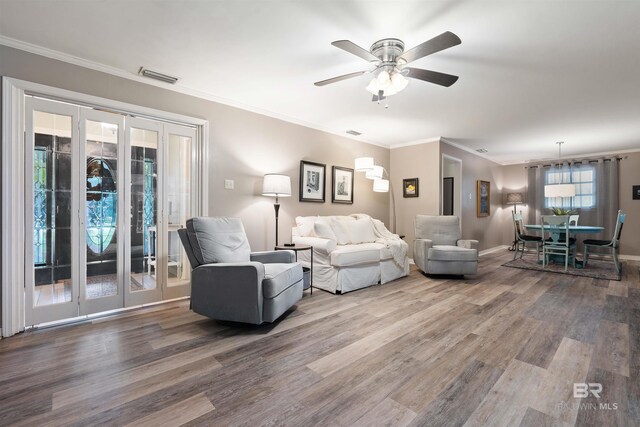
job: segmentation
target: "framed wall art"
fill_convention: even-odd
[[[299,201],[304,202],[325,202],[325,187],[326,165],[307,161],[300,161],[300,168],[299,191]]]
[[[640,200],[640,185],[632,185],[633,193],[632,199],[635,200]]]
[[[485,217],[490,215],[490,182],[486,181],[478,180],[477,183],[477,217]]]
[[[415,197],[419,197],[419,178],[410,178],[408,179],[403,179],[403,197],[406,198]]]
[[[336,203],[353,204],[354,196],[353,192],[354,190],[354,170],[349,168],[334,166],[332,168],[332,202]]]

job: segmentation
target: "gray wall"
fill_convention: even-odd
[[[439,151],[439,142],[434,142],[391,149],[391,182],[395,194],[397,218],[397,233],[406,236],[405,240],[409,245],[409,257],[413,257],[413,242],[415,237],[414,220],[417,214],[439,215],[440,196],[439,173],[440,168]],[[403,198],[402,183],[404,178],[419,178],[419,198]]]

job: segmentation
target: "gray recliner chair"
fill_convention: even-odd
[[[455,216],[442,216],[416,215],[415,222],[414,262],[422,271],[428,274],[462,275],[477,274],[479,241],[475,240],[462,240],[459,217]]]
[[[177,230],[192,267],[191,290],[191,307],[194,312],[214,319],[255,324],[274,321],[303,297],[303,267],[295,261],[295,254],[291,251],[251,252],[242,222],[239,218],[196,217],[187,221],[186,228]]]

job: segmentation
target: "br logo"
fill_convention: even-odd
[[[573,392],[573,398],[587,398],[591,393],[594,397],[599,398],[603,388],[600,383],[574,383]]]

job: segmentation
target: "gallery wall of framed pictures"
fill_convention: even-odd
[[[299,197],[299,202],[308,202],[325,203],[326,193],[326,164],[303,160],[300,162]],[[338,166],[332,166],[331,189],[331,199],[332,203],[345,204],[354,204],[354,169]]]

